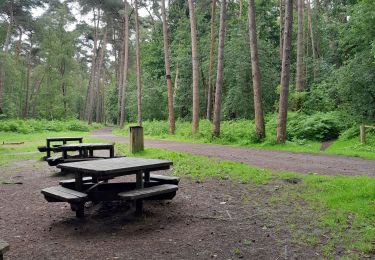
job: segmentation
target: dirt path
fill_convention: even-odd
[[[287,152],[281,151],[275,151],[235,147],[221,145],[203,144],[194,144],[182,142],[159,140],[153,140],[147,139],[144,144],[149,147],[159,148],[187,152],[195,154],[221,158],[228,160],[242,162],[254,166],[280,171],[291,171],[303,173],[316,173],[328,175],[342,175],[365,176],[375,177],[375,160],[369,160],[353,157],[330,155]],[[92,137],[114,141],[120,143],[128,143],[128,138],[113,135],[110,128],[105,128],[93,132]]]

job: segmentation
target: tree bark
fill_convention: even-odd
[[[304,5],[303,0],[297,0],[298,6],[298,23],[297,44],[297,54],[296,75],[296,91],[301,93],[304,89],[303,84],[303,17]]]
[[[210,47],[209,62],[208,83],[207,101],[207,105],[206,112],[207,110],[206,117],[207,119],[211,120],[212,116],[212,99],[213,85],[212,80],[213,74],[212,76],[213,64],[214,45],[215,31],[214,33],[215,25],[216,5],[216,0],[212,0],[211,14],[210,31]]]
[[[249,36],[250,40],[251,60],[253,88],[255,120],[257,136],[259,140],[264,139],[266,135],[265,130],[264,116],[262,102],[262,92],[260,71],[259,66],[259,62],[257,42],[256,22],[255,15],[255,7],[254,0],[249,0],[248,12],[249,20]]]
[[[164,51],[164,55],[165,67],[167,86],[168,105],[169,125],[169,133],[174,135],[175,131],[175,127],[174,108],[173,97],[172,88],[171,71],[170,67],[169,46],[169,42],[168,27],[165,8],[165,0],[161,0],[161,8],[163,23],[163,31]]]
[[[118,106],[117,121],[117,125],[120,126],[121,111],[122,99],[123,80],[123,68],[124,64],[123,60],[124,56],[123,54],[124,48],[123,46],[122,48],[119,52],[118,71],[118,89],[117,87],[118,93]],[[124,47],[124,44],[123,45]]]
[[[199,75],[198,52],[197,39],[196,24],[195,13],[193,0],[188,0],[189,8],[190,23],[191,31],[191,36],[192,58],[192,63],[193,85],[193,102],[192,129],[192,133],[195,134],[199,131]]]
[[[313,64],[313,77],[315,82],[317,74],[316,69],[316,58],[317,58],[315,46],[315,40],[314,35],[312,18],[311,9],[310,0],[307,0],[307,5],[308,23],[309,29],[311,41],[312,48]]]
[[[138,114],[137,119],[139,127],[140,126],[142,126],[142,104],[141,83],[141,74],[140,53],[140,31],[139,27],[138,6],[138,1],[134,0],[135,12],[135,17],[136,37],[136,67],[137,87],[137,110]]]
[[[282,72],[281,73],[280,95],[279,106],[278,122],[277,135],[277,143],[284,143],[286,140],[286,127],[287,121],[288,99],[289,90],[290,72],[290,66],[291,44],[292,31],[293,9],[293,0],[285,0],[286,3],[285,8],[285,17],[283,47]]]
[[[27,63],[26,80],[26,85],[25,98],[23,112],[23,117],[26,118],[28,117],[29,107],[29,97],[30,85],[31,67],[32,49],[32,42],[30,45],[30,49],[28,55]],[[29,38],[31,39],[32,36],[30,34]]]
[[[280,61],[282,61],[283,51],[283,43],[284,25],[284,13],[285,9],[284,2],[286,0],[279,0],[280,19],[279,38],[279,55]]]
[[[121,129],[124,125],[125,121],[125,94],[128,81],[128,67],[129,45],[129,21],[128,8],[128,4],[127,0],[125,0],[124,3],[124,34],[123,32],[124,39],[123,43],[124,43],[123,57],[122,86],[121,92],[120,121],[120,125]]]
[[[104,99],[103,95],[104,95],[102,80],[104,57],[106,49],[107,42],[108,32],[107,26],[106,25],[103,39],[99,53],[98,65],[97,72],[98,76],[97,77],[97,95],[96,118],[96,122],[101,122],[102,120],[102,112],[101,114],[102,108],[102,100]]]
[[[224,58],[224,54],[225,32],[226,10],[227,7],[226,0],[222,0],[221,4],[220,21],[219,38],[218,55],[217,76],[216,80],[215,101],[214,109],[213,130],[213,134],[216,138],[220,136],[220,131],[221,109],[221,101],[223,81]]]
[[[96,68],[97,70],[98,40],[98,33],[100,18],[100,13],[99,15],[100,10],[98,10],[98,17],[96,17],[96,14],[94,10],[94,42],[92,58],[91,73],[90,83],[89,84],[87,97],[86,116],[86,120],[88,120],[88,123],[91,124],[93,119],[94,102],[96,89],[97,77],[97,73]]]

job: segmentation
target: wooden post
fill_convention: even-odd
[[[130,152],[132,153],[136,153],[144,150],[144,142],[143,127],[139,126],[132,126],[134,127],[130,127]]]
[[[360,127],[360,142],[363,144],[365,144],[366,140],[365,127],[366,126],[362,125]]]

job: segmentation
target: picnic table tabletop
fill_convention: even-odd
[[[120,175],[133,174],[137,171],[153,171],[169,169],[173,163],[167,160],[153,159],[138,158],[130,157],[126,157],[122,158],[104,159],[102,160],[88,161],[69,163],[59,164],[57,167],[65,171],[85,174],[86,175],[96,176],[113,175]]]
[[[83,137],[47,137],[46,140],[49,141],[78,141],[83,139]]]
[[[76,143],[72,144],[65,144],[58,147],[63,150],[65,149],[74,148],[110,148],[114,146],[114,143]]]

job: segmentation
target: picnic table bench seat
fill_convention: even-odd
[[[47,188],[46,188],[41,191],[42,193],[45,197],[48,202],[59,202],[78,203],[84,202],[88,199],[88,195],[84,193],[80,192],[60,186],[55,186]]]
[[[178,186],[177,185],[167,184],[161,184],[163,185],[158,185],[145,188],[141,189],[137,189],[129,191],[119,193],[118,195],[121,199],[128,200],[137,200],[155,196],[163,194],[172,193],[177,191],[178,190]]]
[[[175,176],[160,175],[156,174],[150,174],[150,180],[157,181],[163,184],[169,184],[178,185],[180,180],[180,178]]]
[[[6,242],[0,239],[0,260],[4,259],[3,258],[3,254],[9,250],[9,244]]]

